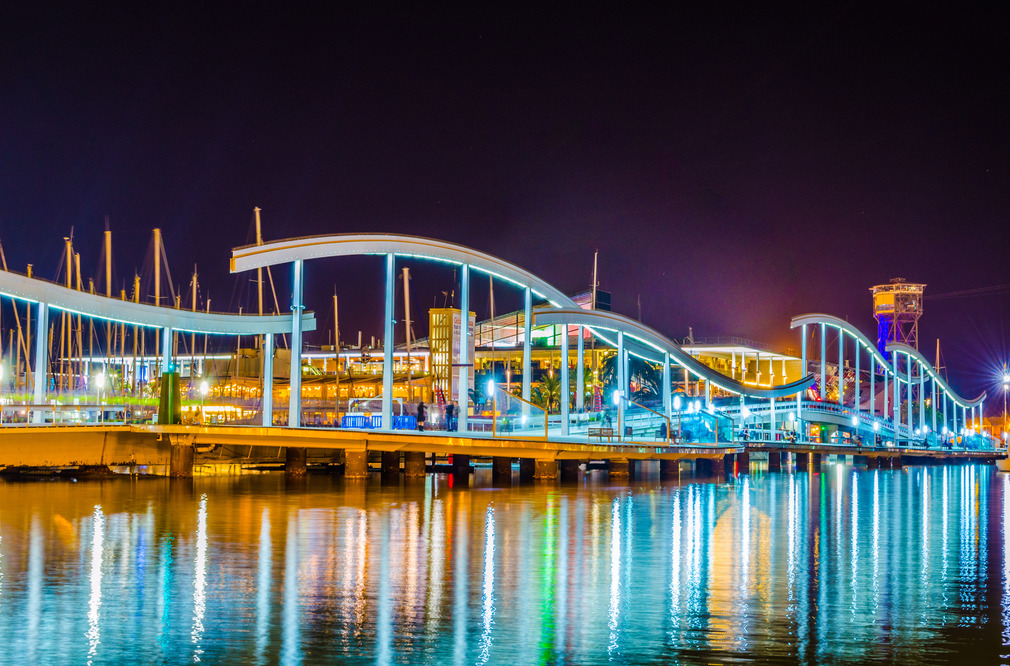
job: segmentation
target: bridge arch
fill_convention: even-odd
[[[172,331],[218,335],[264,335],[266,342],[264,357],[272,368],[272,353],[273,335],[285,333],[291,329],[296,318],[292,315],[244,315],[191,311],[131,302],[76,290],[50,282],[8,271],[0,271],[0,295],[37,305],[36,328],[35,368],[46,368],[49,364],[48,344],[38,344],[48,336],[49,309],[53,309],[104,321],[163,330],[162,369],[167,372],[171,364],[171,335]],[[36,371],[34,376],[33,399],[35,404],[45,403],[47,393],[47,374]],[[270,398],[272,394],[272,371],[265,373],[264,402],[264,420],[268,419]],[[315,330],[315,316],[309,312],[299,312],[298,325],[306,330]]]

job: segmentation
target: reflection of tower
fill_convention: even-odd
[[[918,350],[918,321],[923,311],[923,292],[926,285],[909,283],[902,278],[892,278],[889,284],[870,287],[874,302],[874,316],[878,323],[877,347],[886,358],[890,358],[885,348],[888,343],[901,342]]]

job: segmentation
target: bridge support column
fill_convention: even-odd
[[[679,460],[664,460],[660,460],[660,478],[666,480],[679,478],[680,472],[680,464]]]
[[[288,421],[289,427],[300,427],[301,415],[301,373],[302,329],[301,314],[303,307],[302,302],[303,260],[299,259],[293,262],[292,267],[293,274],[292,311],[292,329],[290,351],[290,383]]]
[[[381,454],[381,474],[383,481],[391,481],[399,478],[400,468],[400,453],[397,451],[383,451]]]
[[[866,456],[866,465],[868,470],[875,470],[880,468],[880,458],[877,456]]]
[[[404,473],[407,478],[423,478],[426,473],[425,452],[404,452]]]
[[[737,458],[736,454],[723,454],[722,461],[724,469],[725,470],[732,473],[735,469]]]
[[[901,455],[897,455],[890,458],[890,467],[893,469],[901,469],[903,466],[903,461]]]
[[[261,350],[263,374],[261,403],[262,407],[262,425],[268,427],[273,425],[273,346],[274,342],[272,333],[264,335],[264,342]],[[205,416],[203,421],[206,422]]]
[[[806,452],[796,452],[792,454],[795,456],[795,465],[796,471],[807,471],[810,460],[810,454]]]
[[[630,478],[632,473],[631,468],[631,462],[627,459],[610,459],[608,462],[608,474],[611,479],[625,479]]]
[[[346,451],[345,474],[345,478],[350,479],[367,479],[369,475],[369,469],[367,459],[367,451]]]
[[[548,480],[553,481],[557,479],[558,473],[558,465],[557,461],[553,460],[535,459],[535,469],[534,478],[538,480]]]
[[[583,328],[580,324],[577,328],[577,352],[576,356],[577,360],[576,371],[576,409],[578,413],[582,413],[584,406],[584,389],[585,385],[584,380],[584,349]]]
[[[457,481],[468,481],[470,472],[470,455],[453,454],[452,473]]]
[[[493,457],[492,462],[492,482],[497,485],[511,485],[512,477],[512,459],[507,457]]]
[[[706,476],[715,475],[723,475],[725,472],[725,465],[723,457],[717,458],[697,458],[695,461],[695,471],[696,475]]]
[[[468,430],[468,413],[470,401],[469,390],[469,375],[474,359],[470,358],[470,351],[473,343],[470,337],[469,322],[469,268],[468,264],[462,264],[460,271],[460,288],[461,316],[458,387],[459,397],[459,405],[455,417],[457,421],[457,429],[465,434]]]
[[[750,453],[746,450],[737,455],[736,461],[737,463],[736,469],[738,474],[750,473]]]
[[[576,460],[560,460],[558,464],[560,472],[560,480],[563,482],[577,482],[579,477],[579,467],[580,461]]]
[[[560,400],[562,426],[561,431],[562,436],[567,437],[570,433],[570,416],[569,353],[568,324],[562,326],[561,345],[561,362],[559,370],[561,382],[560,393]],[[562,477],[564,477],[564,466],[562,466]]]
[[[170,451],[170,459],[169,476],[176,478],[191,478],[193,473],[194,447],[190,444],[172,445]]]
[[[782,462],[782,452],[776,451],[768,451],[768,472],[776,472],[781,470]]]
[[[285,474],[288,476],[305,476],[307,468],[307,449],[304,447],[287,447],[285,450]]]
[[[812,471],[816,471],[819,472],[821,468],[822,454],[816,453],[812,453],[810,456],[810,463]]]
[[[527,483],[533,481],[535,474],[535,460],[531,458],[519,458],[519,479],[520,483]]]
[[[40,405],[45,403],[48,385],[48,346],[46,342],[49,330],[48,317],[48,304],[40,302],[38,306],[36,330],[35,371],[33,377],[33,396],[34,404]],[[33,423],[44,423],[44,414],[36,409],[32,416]],[[192,475],[190,463],[190,476]]]

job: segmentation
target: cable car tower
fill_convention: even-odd
[[[918,350],[918,321],[923,311],[923,295],[925,284],[907,283],[904,278],[892,278],[888,284],[874,286],[870,288],[874,301],[874,316],[878,323],[877,346],[881,354],[890,361],[890,356],[886,349],[887,344],[894,342],[904,343]]]

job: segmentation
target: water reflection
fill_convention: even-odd
[[[610,485],[449,488],[441,476],[403,487],[358,484],[314,477],[296,494],[272,476],[197,480],[189,489],[160,482],[0,485],[0,634],[10,652],[29,662],[336,662],[591,663],[639,661],[702,663],[742,660],[789,662],[947,661],[955,654],[975,654],[980,662],[996,661],[1010,649],[1010,477],[979,466],[871,470],[827,464],[821,473],[758,473],[716,482]]]

